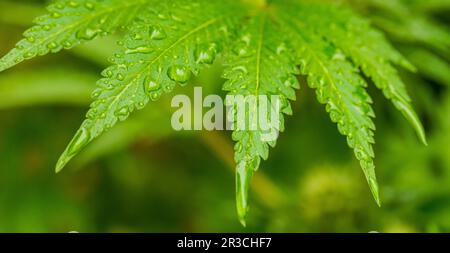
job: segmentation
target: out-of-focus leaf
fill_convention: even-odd
[[[10,24],[12,25],[29,26],[36,17],[42,15],[46,10],[41,6],[29,3],[21,3],[20,1],[2,0],[0,3],[0,23]]]
[[[450,64],[438,56],[426,50],[418,48],[414,48],[408,49],[406,46],[404,51],[409,60],[418,68],[420,73],[433,80],[441,84],[448,85],[450,86]]]
[[[70,70],[51,66],[45,68],[13,72],[0,75],[0,109],[7,109],[24,106],[32,106],[44,104],[85,105],[89,104],[90,100],[90,94],[96,82],[97,76],[80,70],[74,69]]]

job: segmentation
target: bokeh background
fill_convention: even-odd
[[[141,111],[94,142],[60,174],[53,174],[56,160],[83,120],[91,100],[90,95],[101,72],[108,64],[107,60],[117,48],[114,36],[92,42],[69,51],[32,60],[0,74],[0,232],[323,232],[450,232],[450,43],[449,22],[450,0],[341,0],[370,19],[420,70],[416,73],[400,72],[414,100],[414,105],[424,122],[429,139],[429,147],[422,146],[409,125],[377,89],[370,88],[375,104],[377,130],[376,137],[376,163],[383,204],[380,209],[374,202],[358,163],[321,106],[315,100],[314,93],[303,85],[294,108],[294,116],[286,118],[286,131],[281,136],[278,144],[255,177],[251,197],[251,209],[246,229],[240,225],[235,213],[233,146],[229,132],[174,132],[170,126],[171,109],[169,96]],[[32,0],[0,0],[0,56],[11,49],[35,17],[45,12],[46,1]],[[185,88],[179,88],[177,93],[192,94],[192,86],[204,85],[204,92],[221,94],[221,69],[218,64],[206,71]]]

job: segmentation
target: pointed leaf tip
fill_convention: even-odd
[[[242,161],[237,165],[236,172],[236,202],[237,212],[239,219],[240,223],[246,228],[246,219],[248,212],[249,208],[248,203],[248,195],[250,184],[253,174],[253,169],[247,166],[248,165],[246,161]]]
[[[417,67],[414,65],[409,61],[405,59],[403,59],[402,61],[401,59],[400,65],[407,70],[413,73],[417,73],[418,71]]]
[[[246,222],[245,218],[243,219],[240,218],[239,220],[241,224],[245,229],[246,226]]]
[[[381,206],[381,201],[379,193],[379,187],[376,178],[370,178],[369,180],[368,178],[369,186],[375,201],[380,208]]]
[[[81,127],[75,135],[70,143],[66,149],[60,157],[58,161],[55,169],[56,173],[58,173],[67,165],[69,161],[81,151],[84,147],[90,143],[92,139],[89,130],[84,127]]]
[[[55,167],[55,173],[57,174],[62,171],[69,161],[70,161],[65,154],[64,152],[59,159]]]
[[[397,100],[399,101],[394,101],[395,106],[397,107],[412,126],[421,142],[426,146],[428,146],[427,138],[426,135],[425,130],[421,121],[419,117],[412,107],[408,102],[401,100]]]

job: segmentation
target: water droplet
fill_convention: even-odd
[[[97,22],[101,25],[102,25],[106,23],[107,19],[106,17],[102,18]]]
[[[283,43],[277,47],[276,52],[279,56],[280,55],[284,53],[287,49],[285,44]]]
[[[104,71],[103,71],[102,75],[109,78],[113,76],[113,71],[109,69],[108,69]]]
[[[205,45],[201,45],[198,47],[196,49],[194,55],[195,53],[195,58],[197,63],[206,64],[212,64],[214,61],[215,60],[217,51],[216,44],[212,43],[213,44]]]
[[[162,94],[158,91],[154,92],[150,94],[150,98],[152,101],[156,101],[160,99],[161,95]]]
[[[71,142],[68,148],[68,154],[70,155],[74,155],[87,145],[91,139],[89,131],[85,128],[83,126],[77,133]]]
[[[52,27],[49,25],[46,25],[42,26],[42,28],[44,31],[48,31],[51,30]]]
[[[32,52],[27,52],[22,56],[26,59],[29,59],[34,57],[36,55]]]
[[[35,37],[31,36],[29,37],[27,37],[27,41],[31,43],[34,43],[35,41]]]
[[[97,99],[100,95],[101,93],[98,91],[94,91],[91,96],[93,99]]]
[[[175,87],[175,85],[168,83],[170,84],[168,84],[163,87],[163,91],[167,93],[169,93],[173,91]]]
[[[248,47],[247,43],[243,42],[239,42],[234,48],[233,50],[236,55],[243,57],[247,57],[251,55],[251,51],[248,48]]]
[[[191,77],[192,73],[191,72],[187,67],[183,66],[173,66],[168,69],[168,74],[169,78],[176,82],[183,84],[187,83]]]
[[[156,91],[160,89],[160,84],[156,82],[152,79],[149,77],[147,77],[144,81],[144,88],[147,93],[150,93]]]
[[[91,10],[95,9],[95,5],[92,3],[89,2],[85,4],[86,9]]]
[[[133,49],[129,49],[124,52],[127,54],[131,54],[144,53],[146,53],[144,54],[149,53],[153,51],[153,49],[149,47],[147,47],[141,46],[143,47],[138,47]]]
[[[119,73],[119,75],[118,73],[116,77],[117,79],[117,80],[121,81],[125,80],[125,76],[124,75]]]
[[[52,50],[57,48],[59,46],[54,42],[52,42],[48,44],[47,47],[48,49]]]
[[[143,35],[139,33],[134,33],[132,36],[133,39],[136,40],[142,40],[143,39]]]
[[[70,1],[69,4],[69,6],[73,7],[77,7],[79,4],[75,1]]]
[[[116,111],[115,112],[115,116],[119,118],[120,121],[124,120],[129,116],[130,112],[127,106],[121,108]]]
[[[67,49],[71,48],[72,47],[72,43],[69,41],[65,41],[62,43],[64,48]]]
[[[355,147],[354,153],[355,151],[355,155],[358,160],[363,160],[367,159],[367,155],[361,147],[357,147],[356,149]]]
[[[171,16],[174,21],[181,23],[183,23],[183,19],[182,19],[179,17],[173,14]]]
[[[168,17],[164,14],[160,13],[159,15],[158,13],[158,18],[162,20],[166,20],[167,18]]]
[[[235,149],[236,153],[240,153],[243,149],[243,146],[240,142],[235,145]]]
[[[145,103],[143,102],[139,102],[136,106],[137,109],[140,110],[144,108],[145,107]]]
[[[52,12],[51,15],[53,18],[58,18],[62,16],[60,13],[56,12]]]
[[[162,40],[166,38],[167,36],[165,32],[162,27],[158,26],[151,26],[149,31],[150,37],[150,39],[155,40]]]
[[[91,40],[95,38],[101,31],[100,29],[94,29],[87,27],[89,28],[83,29],[77,32],[76,36],[80,39],[87,40]]]

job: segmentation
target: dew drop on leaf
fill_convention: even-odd
[[[251,52],[248,48],[247,44],[244,42],[240,42],[235,46],[233,50],[235,54],[239,55],[237,56],[246,57],[251,56]]]
[[[83,29],[77,32],[76,37],[77,35],[77,38],[85,40],[91,40],[95,38],[101,31],[100,29],[93,29],[88,27],[88,28]]]
[[[166,38],[167,37],[166,33],[162,27],[158,26],[151,26],[149,31],[150,37],[150,39],[155,40],[162,40]]]
[[[116,78],[118,81],[122,81],[125,80],[125,76],[124,75],[119,73],[120,74],[117,74]]]
[[[53,42],[51,42],[47,45],[48,49],[52,50],[57,48],[58,47],[57,43]]]
[[[51,30],[51,26],[49,25],[45,25],[41,28],[45,31],[47,31]]]
[[[357,147],[356,149],[355,147],[354,153],[355,151],[355,155],[358,160],[365,160],[367,157],[367,155],[361,147]]]
[[[150,95],[150,99],[153,101],[156,101],[160,99],[161,97],[161,93],[158,91],[154,91],[156,92],[152,92]]]
[[[283,43],[277,47],[276,52],[279,56],[280,55],[284,53],[287,49],[286,50],[286,45]]]
[[[129,116],[130,112],[127,106],[125,106],[121,108],[114,112],[116,113],[114,113],[120,120],[124,120]]]
[[[191,77],[192,73],[191,72],[187,67],[181,66],[173,66],[168,69],[168,75],[170,79],[181,84],[184,84],[188,82]]]
[[[146,54],[151,52],[153,51],[152,48],[148,47],[147,47],[141,46],[143,47],[139,47],[132,49],[128,49],[124,52],[127,54],[133,54],[142,53]]]
[[[35,37],[31,36],[26,38],[28,42],[33,43],[36,41]]]
[[[147,77],[144,81],[144,86],[145,90],[148,94],[152,92],[156,91],[160,89],[160,84],[156,82],[152,79],[149,77]]]
[[[93,3],[89,2],[85,4],[86,9],[90,10],[94,10],[95,9],[95,5]]]
[[[75,154],[76,153],[83,148],[89,143],[90,139],[90,135],[89,131],[85,128],[81,128],[77,133],[74,138],[70,144],[68,148],[68,154],[71,155]]]
[[[197,63],[206,64],[212,64],[214,61],[216,57],[217,50],[216,48],[216,44],[205,44],[197,47],[195,51],[195,59]]]
[[[73,7],[77,7],[79,4],[75,1],[70,1],[69,4],[69,6]]]

